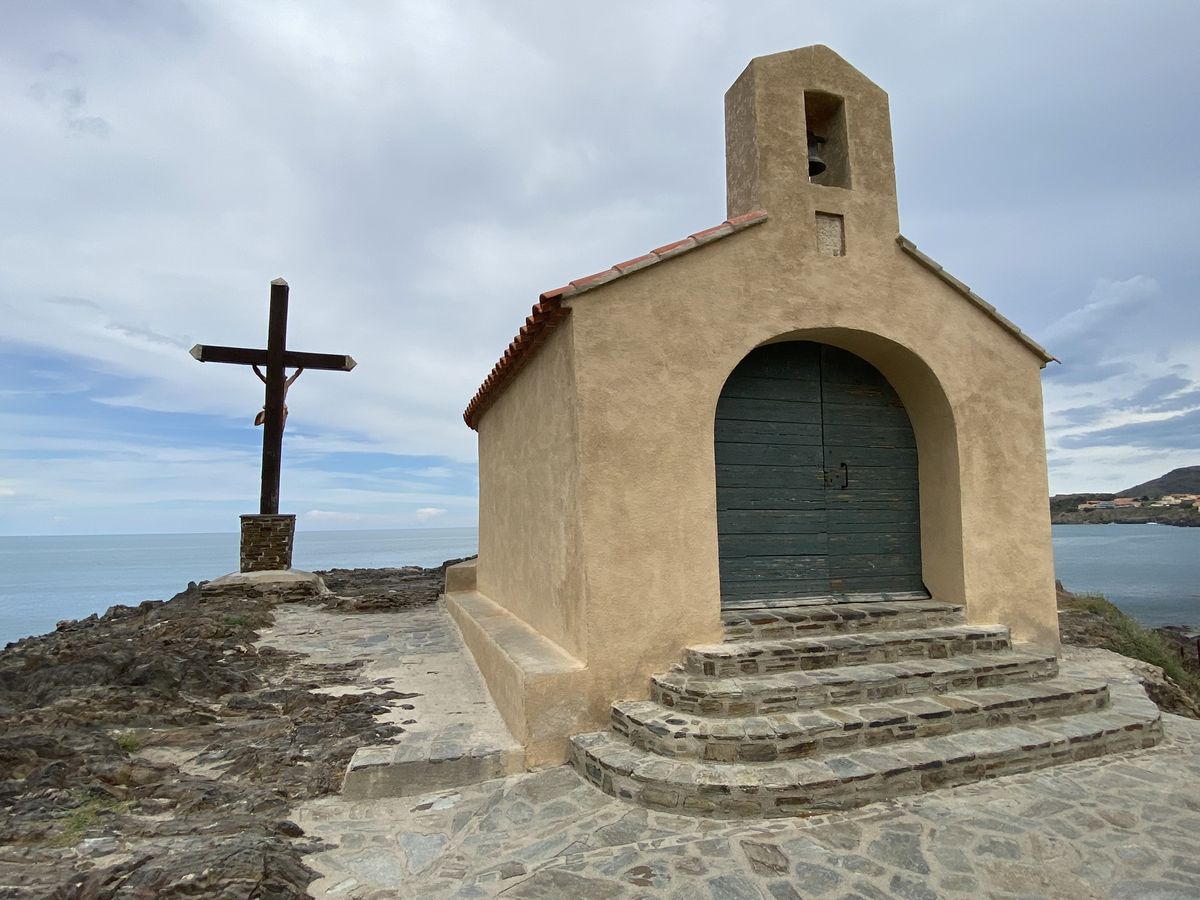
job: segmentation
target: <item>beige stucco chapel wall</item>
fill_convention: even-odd
[[[532,768],[562,762],[566,736],[593,727],[598,713],[588,706],[590,674],[583,659],[586,649],[583,543],[580,530],[578,440],[575,411],[573,338],[569,318],[552,334],[511,389],[502,394],[479,428],[480,462],[480,543],[478,560],[448,569],[446,591],[447,607],[463,635],[511,732],[525,747],[525,763]]]
[[[512,389],[506,391],[480,423],[480,542],[476,581],[478,590],[576,657],[584,656],[583,622],[586,612],[583,591],[583,543],[580,530],[578,483],[579,476],[573,338],[569,319],[553,333]]]
[[[767,221],[563,300],[571,314],[480,419],[480,558],[474,569],[476,592],[448,593],[448,600],[511,726],[541,735],[540,762],[560,761],[569,732],[603,727],[612,700],[647,696],[649,677],[678,661],[683,645],[719,639],[719,582],[713,428],[717,400],[729,372],[756,346],[781,339],[815,340],[843,347],[873,363],[896,388],[912,420],[919,456],[923,579],[935,599],[966,603],[969,621],[1008,623],[1016,639],[1058,646],[1040,382],[1044,355],[899,243],[887,95],[825,47],[816,47],[755,60],[726,96],[730,215],[766,209]],[[843,97],[841,162],[852,188],[813,184],[806,175],[804,92]],[[525,661],[543,660],[537,700],[518,689],[520,661],[471,617],[469,605],[489,603],[544,642]],[[825,255],[815,225],[817,214],[843,217],[844,256]]]

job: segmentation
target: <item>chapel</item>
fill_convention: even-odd
[[[531,769],[571,760],[599,787],[665,809],[745,814],[746,784],[758,785],[763,763],[811,757],[848,744],[850,727],[836,731],[841,744],[803,717],[836,705],[1042,681],[1057,701],[1025,699],[1061,717],[1101,706],[1096,690],[1066,694],[1054,679],[1059,652],[1040,373],[1054,357],[899,231],[888,95],[833,51],[818,45],[754,59],[725,95],[727,218],[719,224],[544,293],[467,408],[465,423],[479,434],[479,559],[447,570],[445,601]],[[774,792],[755,787],[754,814],[796,812],[799,775]],[[695,783],[713,764],[729,764],[719,797],[696,798]],[[894,727],[925,735],[918,711]],[[1153,741],[1152,721],[1135,738]]]

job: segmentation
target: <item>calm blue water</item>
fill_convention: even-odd
[[[147,599],[168,599],[192,581],[208,580],[238,570],[238,534],[211,534],[0,537],[0,647],[20,637],[52,631],[59,620],[84,617],[118,603],[132,605]],[[477,551],[478,533],[476,528],[309,532],[296,531],[293,565],[304,570],[363,567],[434,566],[448,559],[472,555]]]
[[[1068,590],[1078,593],[1101,593],[1142,624],[1153,626],[1169,624],[1200,625],[1200,529],[1159,525],[1054,525],[1053,532],[1057,576]]]
[[[117,603],[135,604],[145,599],[167,599],[193,581],[215,578],[237,569],[237,534],[231,534],[0,537],[0,646],[19,637],[51,631],[59,619],[83,617]],[[1057,575],[1070,591],[1102,593],[1145,625],[1200,624],[1200,528],[1127,525],[1066,525],[1053,527]],[[429,566],[477,552],[477,528],[376,531],[297,532],[294,565],[307,570],[341,567]]]

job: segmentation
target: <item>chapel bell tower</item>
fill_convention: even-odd
[[[727,179],[727,205],[730,218],[759,208],[812,238],[797,246],[829,257],[861,252],[879,242],[894,243],[899,230],[888,95],[826,46],[817,45],[753,59],[725,96]]]

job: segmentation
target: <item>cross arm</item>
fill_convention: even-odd
[[[198,361],[260,366],[264,368],[267,364],[267,351],[263,349],[254,349],[197,344],[190,350],[190,355]],[[283,366],[320,370],[350,371],[356,366],[356,362],[350,355],[327,354],[292,351],[284,351]]]

